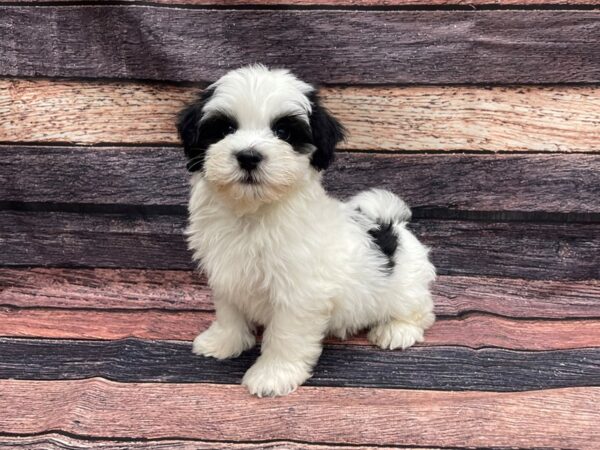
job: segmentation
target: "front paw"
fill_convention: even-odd
[[[259,397],[272,396],[282,396],[287,395],[296,390],[296,388],[309,378],[312,374],[301,364],[295,364],[290,362],[272,359],[267,358],[263,355],[257,361],[245,374],[242,381],[242,385],[246,386],[250,393]]]
[[[247,330],[232,330],[223,328],[217,321],[211,325],[209,329],[200,334],[194,339],[192,352],[196,354],[219,359],[225,359],[239,356],[242,352],[254,346],[255,344],[255,337]]]

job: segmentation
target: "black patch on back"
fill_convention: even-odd
[[[395,267],[394,255],[398,246],[398,237],[393,228],[393,224],[389,222],[385,223],[378,222],[378,226],[369,230],[368,233],[372,238],[374,243],[378,246],[380,250],[388,259],[388,261],[385,267],[390,271]]]

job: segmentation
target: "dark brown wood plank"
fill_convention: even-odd
[[[114,439],[116,440],[98,438],[74,437],[58,433],[46,433],[35,436],[0,436],[0,448],[5,449],[50,450],[141,450],[225,450],[229,449],[236,450],[280,450],[284,449],[295,450],[309,449],[314,450],[343,450],[345,446],[321,444],[315,444],[307,442],[297,442],[282,440],[255,443],[249,442],[220,442],[212,440],[190,439],[183,440],[171,439],[150,440]],[[389,450],[397,447],[379,446],[375,447],[358,445],[353,445],[352,450],[376,450],[380,449]]]
[[[387,188],[400,195],[416,210],[487,211],[521,211],[530,214],[550,214],[554,212],[598,215],[600,221],[600,155],[563,154],[545,155],[408,154],[404,155],[339,153],[337,161],[325,177],[325,185],[332,195],[344,198],[370,187]],[[83,203],[114,205],[151,205],[185,207],[189,193],[188,179],[183,152],[177,148],[102,148],[2,146],[0,150],[0,201],[30,202]]]
[[[600,278],[600,224],[546,224],[501,222],[493,223],[470,221],[445,221],[425,220],[413,222],[412,228],[423,241],[432,248],[431,257],[439,273],[446,275],[468,275],[505,276],[530,279],[574,279],[583,280]]]
[[[221,7],[226,6],[230,7],[249,6],[285,6],[304,7],[309,6],[332,7],[387,7],[438,6],[479,6],[483,5],[496,6],[564,5],[578,5],[587,6],[600,4],[599,0],[155,0],[151,3],[178,6],[216,6]],[[46,4],[93,3],[98,0],[25,0],[31,4]],[[146,0],[119,0],[124,4],[147,4]],[[0,0],[0,3],[14,3],[14,0]]]
[[[124,309],[128,310],[159,309],[170,311],[213,311],[210,289],[201,275],[191,271],[150,270],[140,269],[88,269],[32,268],[5,268],[0,268],[0,305],[24,308],[45,308]],[[439,276],[433,287],[435,309],[437,316],[454,317],[473,312],[481,312],[517,318],[542,318],[551,319],[574,318],[600,318],[600,280],[572,281],[530,280],[499,278],[452,276]]]
[[[60,430],[78,436],[152,439],[184,436],[189,439],[241,441],[287,440],[345,444],[460,447],[545,447],[586,448],[600,438],[597,423],[599,416],[600,388],[579,388],[517,393],[415,391],[382,389],[302,388],[290,396],[277,399],[253,399],[239,386],[195,384],[119,384],[97,379],[65,382],[46,382],[9,380],[0,382],[0,406],[4,412],[0,417],[0,430],[18,434],[42,433],[51,430]],[[102,407],[94,407],[101,401]]]
[[[404,351],[386,351],[371,347],[327,345],[307,385],[319,386],[375,387],[422,389],[516,391],[581,386],[592,386],[600,384],[600,348],[528,352],[500,349],[482,349],[476,350],[460,347],[414,347]],[[239,383],[244,373],[257,358],[259,350],[255,348],[232,360],[221,361],[211,358],[204,358],[191,353],[191,342],[123,340],[115,341],[23,339],[0,338],[0,379],[66,380],[99,377],[122,382],[142,382]]]
[[[347,150],[424,151],[489,151],[590,152],[600,150],[600,86],[512,86],[508,87],[450,86],[382,87],[351,86],[322,88],[320,94],[326,107],[343,123],[348,132],[348,139],[338,147]],[[183,106],[198,94],[198,88],[176,86],[160,83],[49,80],[45,79],[0,79],[0,142],[40,142],[91,144],[178,144],[174,117]]]
[[[2,266],[24,266],[41,265],[45,266],[168,269],[189,269],[194,267],[183,236],[186,216],[157,215],[144,217],[132,214],[86,214],[76,213],[0,211],[0,240],[3,244]],[[537,279],[561,279],[584,280],[600,278],[600,223],[581,224],[510,222],[486,222],[451,220],[421,220],[412,222],[411,227],[422,240],[432,248],[432,259],[440,275],[479,275]]]
[[[214,321],[213,312],[180,312],[147,310],[123,311],[112,311],[53,309],[20,309],[0,307],[0,336],[61,339],[86,339],[109,340],[132,338],[164,340],[182,340],[191,341]],[[461,319],[449,318],[439,319],[426,333],[425,342],[417,346],[460,346],[475,349],[493,347],[516,350],[551,350],[600,347],[600,319],[578,320],[514,320],[480,314],[471,314]],[[371,346],[363,333],[342,341],[332,338],[327,339],[326,343]]]
[[[598,51],[600,47],[600,11],[348,11],[316,10],[216,10],[169,8],[150,6],[89,6],[6,6],[0,15],[0,29],[5,37],[0,43],[0,75],[29,76],[126,78],[185,81],[207,81],[216,79],[228,69],[256,61],[292,68],[303,78],[324,83],[357,83],[370,84],[393,83],[527,83],[600,82]]]
[[[195,267],[183,237],[183,231],[186,220],[184,216],[171,216],[167,215],[151,216],[138,215],[134,213],[125,214],[39,213],[0,211],[0,240],[3,244],[2,264],[6,266],[18,265],[23,266],[39,265],[69,267],[155,268],[164,269],[190,269]]]

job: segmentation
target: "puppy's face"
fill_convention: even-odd
[[[314,89],[285,70],[270,70],[262,66],[250,66],[230,72],[208,88],[196,102],[180,113],[178,128],[188,160],[187,168],[191,172],[197,172],[220,193],[233,200],[264,203],[275,201],[298,185],[313,171],[326,169],[333,160],[335,146],[343,137],[343,127],[320,106]]]

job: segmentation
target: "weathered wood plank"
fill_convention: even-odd
[[[487,212],[520,211],[530,214],[548,214],[552,212],[600,215],[600,155],[500,155],[420,154],[416,155],[352,154],[340,153],[337,161],[325,177],[325,185],[332,195],[344,198],[371,187],[387,188],[400,195],[414,208],[426,214],[428,210],[442,210],[444,214],[459,211]],[[178,148],[115,148],[85,149],[74,147],[44,147],[0,146],[0,201],[32,202],[83,203],[110,205],[153,205],[185,207],[190,192],[183,153]]]
[[[193,271],[128,269],[86,269],[8,268],[0,268],[0,305],[29,308],[36,307],[65,308],[112,309],[146,309],[212,311],[213,307],[210,291],[203,276]],[[583,310],[587,311],[591,306],[589,300],[584,300]],[[581,290],[573,286],[573,290],[581,294],[577,297],[582,297],[587,288]],[[448,292],[445,297],[450,299],[453,294]],[[600,315],[600,303],[595,311]],[[600,294],[600,284],[597,288]],[[594,296],[592,289],[590,297]]]
[[[443,6],[478,6],[483,5],[506,6],[521,5],[525,6],[534,5],[580,5],[584,6],[600,4],[599,0],[155,0],[151,3],[178,6],[207,6],[228,7],[251,6],[287,6],[302,7],[306,6],[355,7],[383,7],[432,6],[438,5]],[[98,0],[25,0],[31,4],[46,4],[93,3]],[[146,0],[119,0],[124,4],[147,4]],[[14,0],[0,0],[0,3],[14,3]]]
[[[578,386],[592,386],[600,383],[600,348],[529,352],[499,349],[484,349],[476,350],[459,347],[415,347],[405,351],[385,351],[369,347],[326,346],[308,385],[321,386],[389,387],[419,389],[517,391]],[[258,356],[258,348],[246,352],[238,358],[224,361],[192,355],[190,342],[123,340],[115,341],[22,339],[0,338],[0,379],[72,380],[97,376],[121,382],[185,382],[240,383],[243,374]]]
[[[190,269],[195,267],[191,259],[191,253],[187,249],[183,234],[186,218],[182,216],[121,214],[47,213],[0,211],[0,240],[3,246],[2,265],[7,266],[19,265],[24,266],[40,265],[44,266],[171,269]]]
[[[109,311],[50,309],[19,309],[0,307],[0,337],[27,337],[61,339],[88,339],[109,340],[131,338],[163,340],[182,340],[191,341],[201,331],[207,329],[215,315],[211,312],[131,311]],[[600,347],[600,319],[582,320],[513,320],[480,314],[472,314],[462,319],[440,319],[426,334],[426,341],[418,346],[459,346],[476,349],[490,347],[518,350],[551,350]],[[334,344],[371,345],[363,333],[342,341],[330,337],[326,343]]]
[[[213,311],[211,294],[203,276],[190,271],[149,270],[139,269],[83,269],[37,268],[6,268],[0,268],[0,305],[11,307],[34,308],[125,309],[129,310],[156,309],[171,311]],[[574,318],[600,318],[600,280],[577,281],[525,280],[520,279],[446,276],[440,276],[433,287],[435,310],[439,316],[452,317],[472,312],[482,312],[517,318],[544,318],[551,319]]]
[[[383,389],[301,388],[291,396],[275,399],[253,399],[239,386],[192,384],[121,384],[98,380],[47,382],[7,380],[0,382],[0,406],[5,413],[0,416],[0,429],[20,434],[59,430],[78,435],[113,437],[157,438],[179,436],[195,439],[242,441],[262,441],[266,439],[287,439],[316,442],[385,445],[461,447],[554,447],[585,448],[600,438],[597,423],[599,416],[600,388],[578,388],[516,393],[412,391]],[[93,407],[101,400],[102,408]]]
[[[97,449],[108,450],[223,450],[231,449],[247,450],[280,450],[284,449],[295,450],[309,449],[320,450],[340,450],[346,448],[345,446],[318,444],[306,442],[301,443],[290,441],[280,440],[256,443],[248,442],[224,442],[196,440],[191,439],[181,440],[171,439],[149,440],[117,440],[103,439],[95,437],[91,439],[83,437],[76,438],[58,433],[46,433],[35,436],[0,436],[0,449],[54,450],[93,450]],[[352,450],[391,450],[398,447],[379,446],[375,447],[358,445],[352,445]],[[419,450],[424,448],[419,446]]]
[[[600,280],[588,280],[581,282],[543,280],[545,281],[500,278],[484,278],[456,276],[440,276],[433,287],[437,315],[453,316],[472,311],[482,311],[510,317],[563,318],[600,317]]]
[[[307,80],[327,83],[361,83],[370,84],[393,83],[529,83],[600,82],[598,51],[600,47],[600,11],[377,11],[289,10],[216,10],[169,8],[150,6],[6,6],[0,15],[0,30],[5,38],[0,43],[0,75],[17,76],[89,77],[200,81],[214,80],[230,68],[258,61],[272,65],[290,67]]]
[[[339,148],[365,150],[413,150],[576,151],[600,150],[600,87],[553,86],[545,87],[430,87],[359,87],[323,88],[322,94],[325,104],[344,124],[349,132],[349,140]],[[69,142],[82,144],[115,143],[141,144],[146,143],[174,144],[178,142],[174,125],[174,117],[184,104],[194,98],[198,89],[149,83],[3,79],[0,85],[0,141],[29,142]]]
[[[3,245],[2,266],[41,266],[173,269],[189,269],[194,267],[183,236],[186,218],[182,216],[159,215],[142,217],[131,214],[88,214],[74,213],[1,211],[0,216],[0,241]],[[581,224],[510,222],[494,222],[423,220],[411,223],[412,230],[428,245],[432,247],[432,259],[440,275],[479,275],[537,279],[561,279],[584,280],[600,278],[600,223]]]

